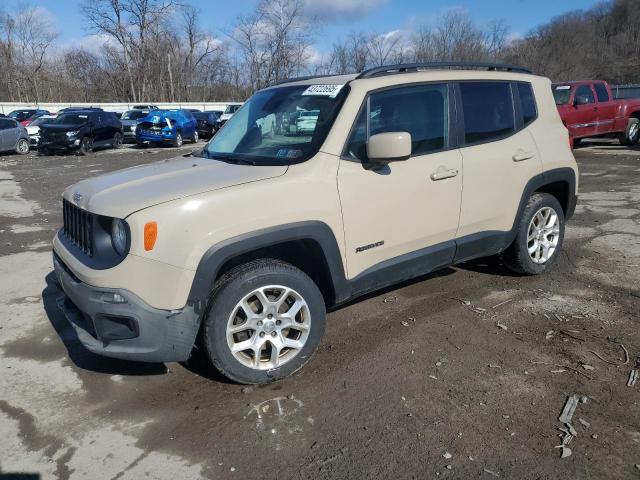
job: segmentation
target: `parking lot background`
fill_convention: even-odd
[[[15,473],[38,474],[42,479],[346,478],[598,478],[638,478],[640,459],[640,386],[626,387],[628,375],[640,351],[640,151],[606,141],[589,142],[575,153],[580,167],[580,198],[574,219],[568,224],[564,250],[551,272],[535,277],[513,276],[495,258],[452,267],[368,297],[328,314],[327,335],[311,362],[295,377],[263,387],[246,387],[230,383],[202,362],[163,365],[132,363],[94,356],[82,348],[55,304],[61,293],[52,277],[51,240],[62,220],[60,192],[67,186],[90,176],[188,153],[194,147],[103,150],[85,157],[69,156],[0,156],[0,456],[0,479]],[[586,395],[587,402],[578,406],[570,458],[560,459],[559,416],[568,395]]]

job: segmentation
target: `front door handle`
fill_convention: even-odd
[[[535,154],[530,152],[526,152],[522,153],[514,154],[512,158],[514,162],[519,162],[527,160],[532,158],[536,155]]]
[[[444,180],[445,179],[454,177],[458,175],[458,170],[456,169],[452,169],[448,170],[444,170],[435,172],[429,177],[434,181]]]

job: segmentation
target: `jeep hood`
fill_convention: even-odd
[[[288,166],[263,166],[241,165],[197,157],[179,157],[172,159],[117,171],[82,181],[67,188],[63,195],[65,199],[92,213],[111,217],[124,218],[139,210],[163,203],[205,192],[281,176],[286,172]]]

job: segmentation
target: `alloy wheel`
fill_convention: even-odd
[[[19,154],[25,154],[29,152],[29,143],[24,139],[20,139],[17,146],[17,150]]]
[[[234,357],[245,366],[258,370],[267,370],[277,368],[292,360],[303,348],[308,338],[311,325],[310,310],[306,301],[299,293],[290,288],[277,285],[271,285],[256,289],[243,297],[233,310],[228,320],[226,330],[227,344]]]
[[[560,221],[556,211],[550,207],[543,207],[535,213],[528,227],[527,246],[529,255],[533,262],[537,264],[544,264],[554,255],[559,241],[560,231]]]

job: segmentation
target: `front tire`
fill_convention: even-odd
[[[80,145],[78,148],[77,153],[82,156],[86,155],[92,151],[93,149],[93,142],[91,138],[86,136],[81,139]]]
[[[181,132],[177,132],[176,135],[174,142],[174,146],[177,147],[181,147],[183,144],[183,138]]]
[[[629,121],[624,133],[619,134],[619,140],[622,145],[627,146],[632,146],[638,143],[640,139],[640,120],[632,117]]]
[[[17,143],[16,146],[16,153],[21,154],[19,155],[24,155],[29,153],[30,149],[29,141],[23,138],[20,138]]]
[[[563,209],[557,199],[551,195],[544,193],[535,193],[530,198],[518,222],[516,236],[513,242],[503,255],[504,264],[511,270],[517,273],[527,275],[536,275],[544,272],[555,262],[562,247],[565,229],[565,221]]]
[[[311,358],[324,334],[326,314],[324,300],[317,286],[304,272],[285,262],[269,259],[264,259],[251,262],[232,269],[218,280],[211,295],[209,309],[203,321],[203,339],[205,349],[212,363],[222,374],[239,383],[248,384],[262,384],[272,382],[291,375],[302,367]]]
[[[118,149],[122,147],[123,141],[123,137],[121,133],[117,132],[114,136],[112,143],[112,146],[114,149]]]

